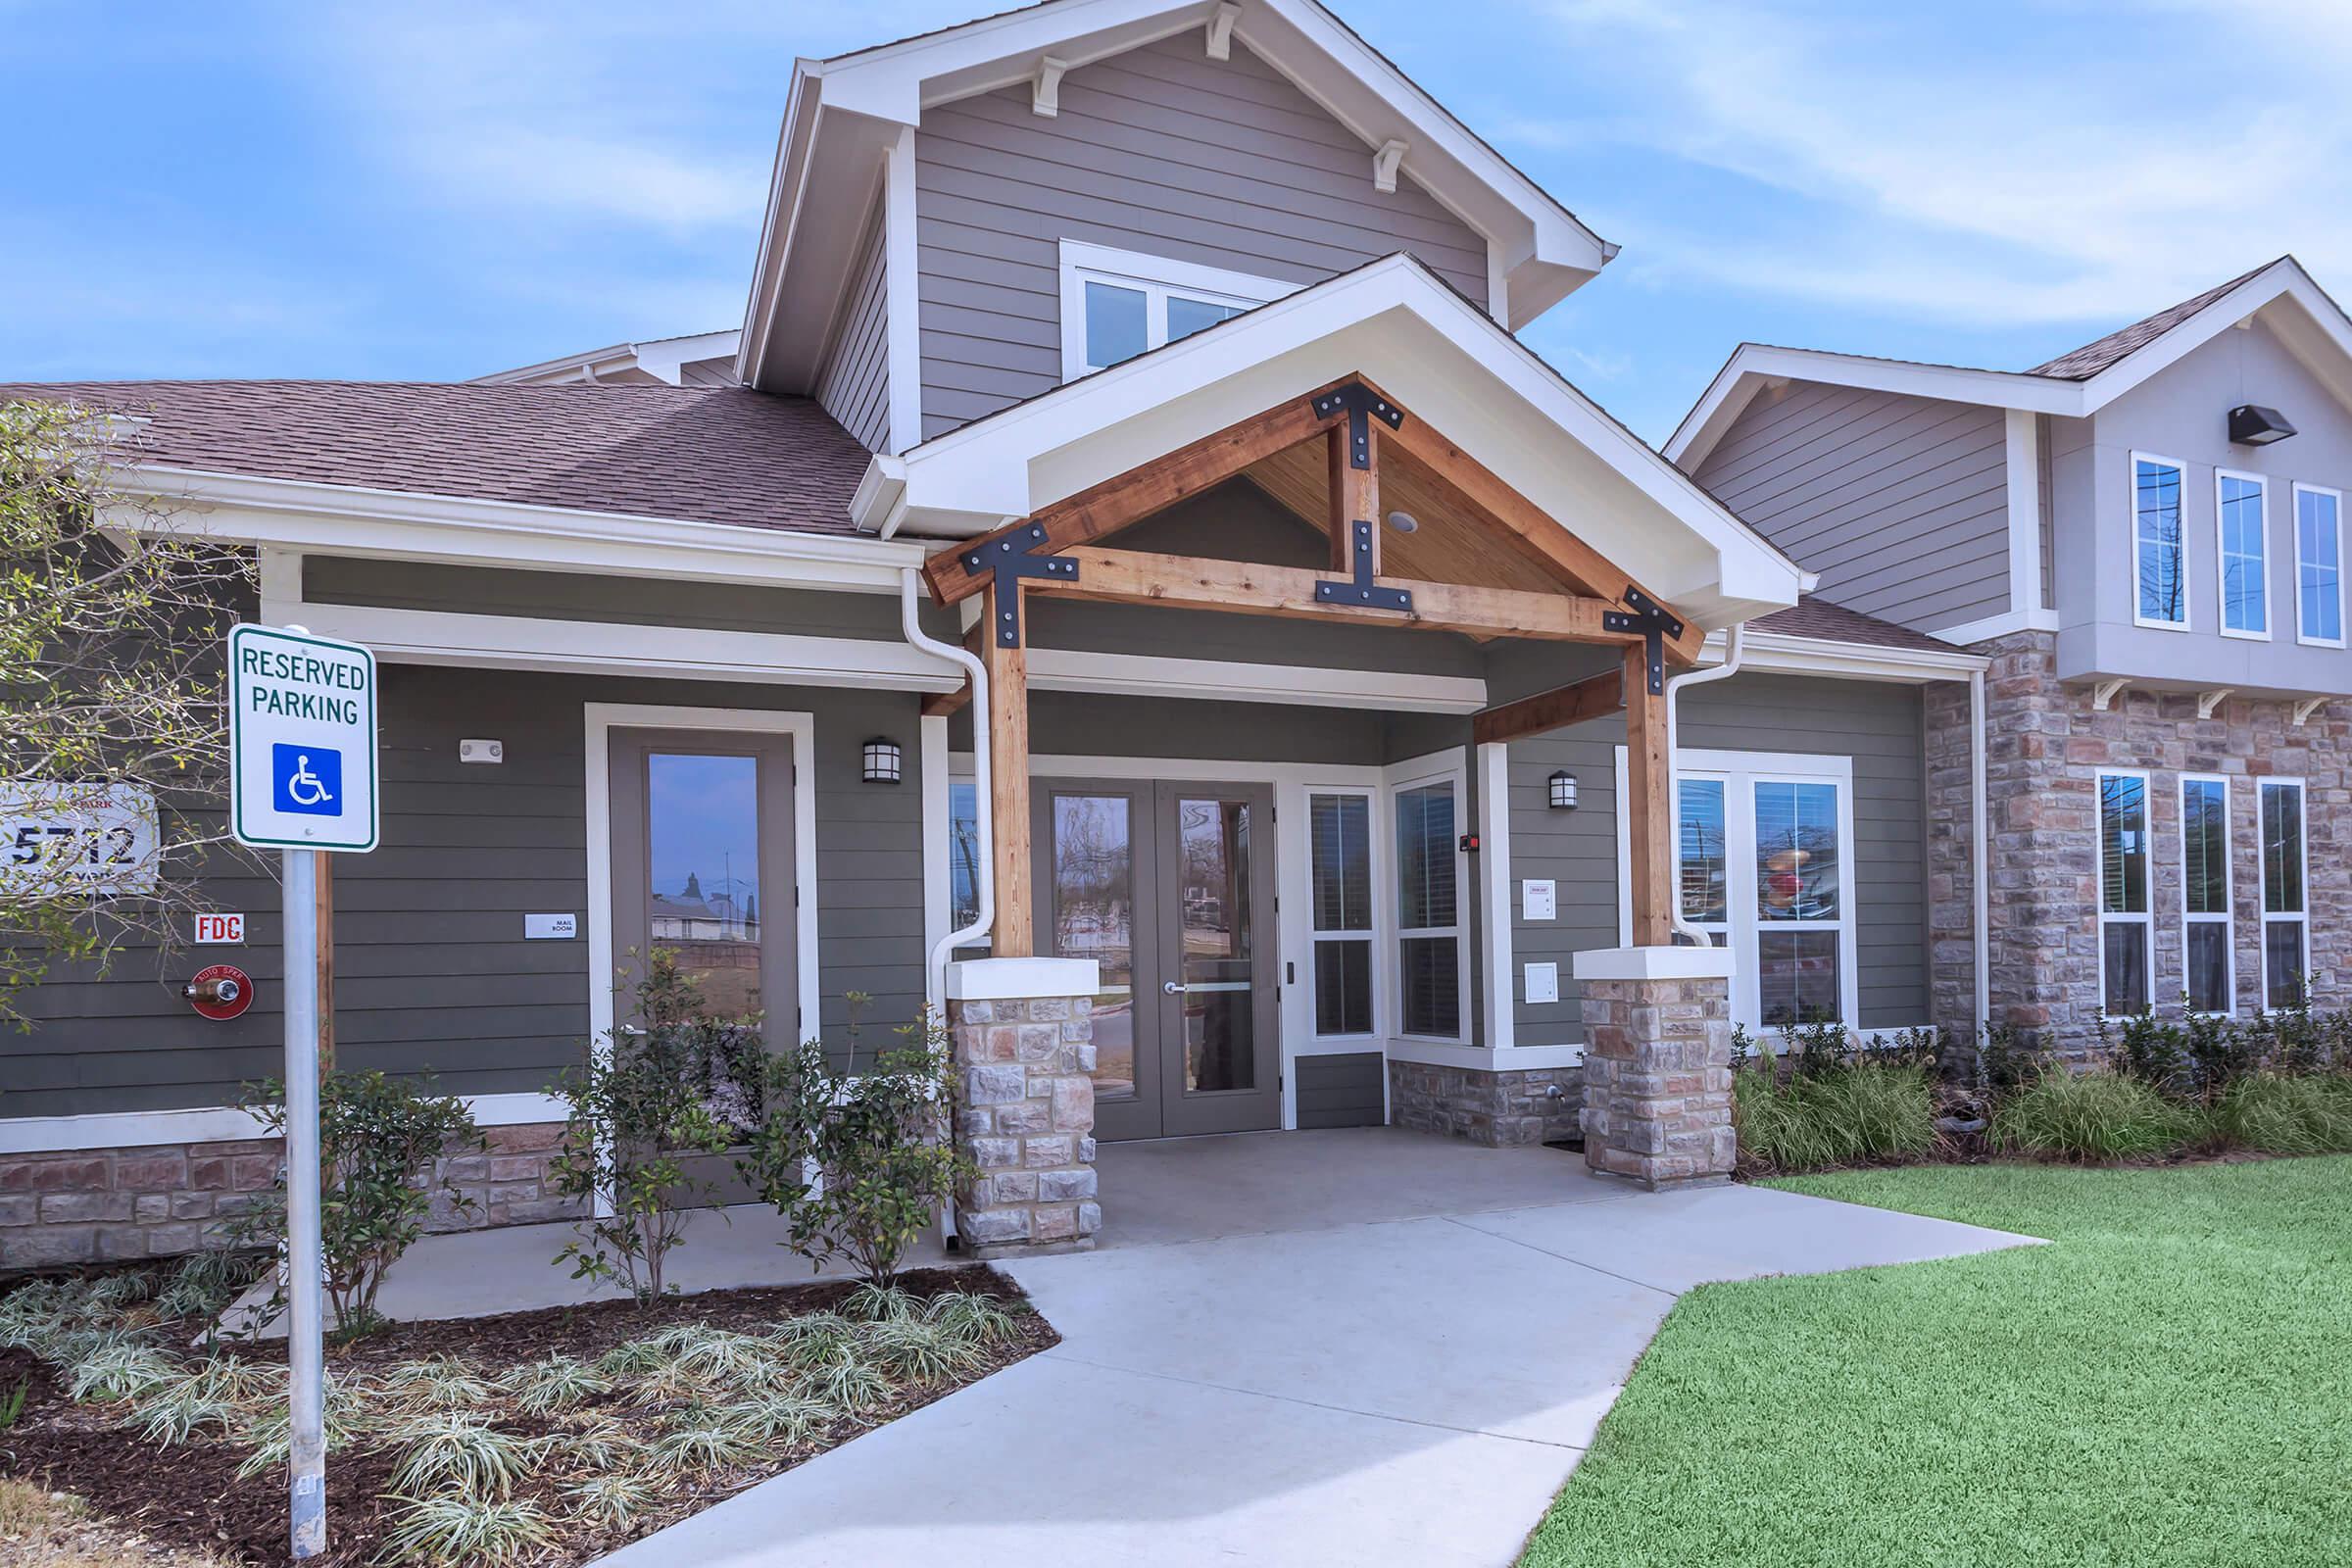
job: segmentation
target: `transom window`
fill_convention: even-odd
[[[2265,1005],[2272,1008],[2292,1007],[2304,995],[2308,970],[2308,932],[2305,829],[2305,790],[2301,780],[2260,780],[2259,785]]]
[[[2110,1015],[2144,1013],[2150,1009],[2149,827],[2147,778],[2141,773],[2102,773],[2097,776],[2100,896],[2101,1006]]]
[[[2226,636],[2267,638],[2270,634],[2267,588],[2267,481],[2260,475],[2217,469],[2217,515],[2219,534],[2222,629]]]
[[[2137,624],[2182,629],[2188,625],[2182,525],[2182,466],[2170,460],[2133,453],[2134,529],[2134,619]]]
[[[2223,777],[2184,775],[2180,780],[2183,920],[2183,987],[2190,1011],[2225,1015],[2234,1010],[2234,968],[2231,933],[2230,800],[2229,779]]]
[[[1678,895],[1681,920],[1715,945],[1739,952],[1732,1001],[1735,1017],[1754,1029],[1832,1020],[1858,1026],[1854,917],[1852,908],[1850,765],[1846,759],[1683,750],[1677,786]],[[1626,822],[1619,821],[1621,940],[1632,940],[1622,868],[1626,863]]]
[[[2341,555],[2341,494],[2333,489],[2298,484],[2294,488],[2297,553],[2297,632],[2300,642],[2338,647],[2345,646]]]
[[[1060,246],[1063,370],[1065,380],[1102,369],[1186,337],[1294,291],[1298,284],[1064,239]]]

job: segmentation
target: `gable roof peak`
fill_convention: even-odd
[[[2303,271],[2291,254],[2281,256],[2023,372],[2066,380],[2088,380],[2259,276],[2285,263]]]

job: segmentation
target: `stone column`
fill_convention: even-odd
[[[1092,1018],[1098,967],[1093,961],[1047,958],[970,960],[948,967],[947,994],[960,1100],[956,1136],[978,1169],[956,1200],[956,1230],[964,1252],[981,1260],[1091,1250],[1102,1220],[1095,1161]]]
[[[1734,955],[1725,949],[1665,947],[1592,951],[1576,955],[1574,972],[1583,989],[1585,1104],[1582,1116],[1587,1165],[1595,1170],[1632,1179],[1649,1191],[1728,1182],[1737,1161],[1731,1096],[1729,989]]]

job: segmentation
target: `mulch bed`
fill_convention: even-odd
[[[20,1348],[0,1352],[0,1399],[24,1380],[30,1386],[17,1425],[0,1432],[0,1473],[82,1497],[99,1513],[133,1526],[156,1542],[206,1549],[251,1565],[288,1561],[286,1478],[282,1469],[239,1481],[234,1472],[252,1450],[230,1442],[161,1446],[108,1425],[100,1411],[69,1401],[46,1365]],[[830,1309],[854,1289],[853,1282],[827,1281],[799,1286],[722,1291],[665,1298],[642,1308],[624,1299],[450,1321],[398,1323],[353,1346],[328,1348],[328,1367],[360,1370],[446,1353],[496,1370],[557,1352],[588,1359],[671,1325],[691,1322],[753,1333],[771,1330],[785,1317]],[[775,1449],[761,1466],[716,1472],[623,1530],[566,1529],[560,1552],[538,1559],[550,1566],[587,1562],[1059,1342],[1041,1315],[1023,1313],[1020,1331],[968,1379],[902,1388],[897,1399],[855,1420],[844,1420],[811,1446]],[[330,1551],[320,1562],[340,1568],[370,1562],[389,1521],[388,1484],[398,1457],[390,1448],[356,1446],[329,1454],[327,1473]],[[900,1288],[924,1298],[951,1290],[1026,1302],[1018,1285],[990,1267],[977,1265],[910,1271],[899,1277]],[[516,1489],[515,1496],[539,1501],[562,1519],[557,1483],[543,1478]],[[552,1424],[515,1412],[492,1424],[526,1437],[553,1431]],[[282,1363],[286,1349],[280,1343],[225,1347],[225,1352]],[[619,1393],[588,1402],[621,1407]]]

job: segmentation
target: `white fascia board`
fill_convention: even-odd
[[[1233,29],[1243,42],[1373,150],[1395,139],[1409,144],[1400,168],[1437,200],[1504,252],[1510,284],[1509,320],[1520,326],[1600,270],[1617,252],[1323,7],[1310,0],[1248,0]],[[1046,54],[1075,68],[1207,25],[1220,9],[1215,0],[1062,0],[804,67],[802,72],[825,106],[913,126],[925,108],[1028,81]]]
[[[682,384],[683,367],[688,364],[722,357],[735,357],[741,336],[736,327],[716,330],[631,345],[637,367],[673,385]]]
[[[2083,383],[2022,373],[1922,364],[1770,345],[1742,344],[1738,348],[1665,444],[1665,456],[1687,470],[1697,467],[1755,394],[1773,380],[1802,380],[2064,416],[2085,414]]]
[[[1465,446],[1499,476],[1554,516],[1591,519],[1587,542],[1708,626],[1796,603],[1799,568],[1558,375],[1533,352],[1409,258],[1398,255],[1326,281],[1183,340],[962,427],[907,452],[900,515],[918,532],[967,536],[1023,515],[1344,375],[1361,372],[1407,410]]]
[[[514,669],[920,692],[953,691],[960,681],[938,662],[904,642],[425,611],[304,601],[300,609],[302,623],[314,631],[364,644],[384,662],[455,667]]]
[[[1742,669],[1914,684],[1961,679],[1989,667],[1988,658],[1958,651],[1914,650],[1810,638],[1755,630],[1751,626],[1743,639]],[[1720,632],[1709,634],[1702,651],[1708,660],[1718,662],[1725,656],[1726,636]]]
[[[320,553],[690,580],[734,581],[897,593],[902,568],[922,565],[927,552],[918,544],[291,480],[151,466],[129,470],[125,486],[175,509],[169,524],[191,524],[216,537]],[[120,520],[135,527],[145,513],[124,513]]]

